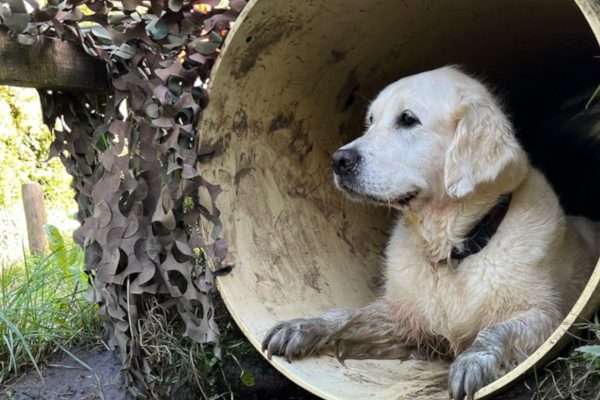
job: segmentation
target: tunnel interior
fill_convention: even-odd
[[[568,212],[598,219],[600,134],[596,126],[600,98],[585,110],[585,105],[597,85],[598,45],[591,28],[574,2],[567,0],[501,0],[375,1],[279,2],[263,0],[252,3],[237,23],[211,79],[211,98],[201,120],[199,142],[202,153],[214,153],[214,159],[200,167],[204,177],[223,186],[217,204],[221,210],[232,272],[219,278],[219,288],[231,314],[257,349],[264,334],[276,321],[317,315],[333,308],[362,307],[378,295],[379,271],[389,230],[395,216],[385,209],[350,202],[333,187],[329,156],[339,147],[361,134],[368,102],[388,84],[404,76],[453,63],[483,80],[501,99],[533,164],[544,170]],[[334,358],[318,358],[290,364],[276,358],[271,362],[293,380],[317,394],[328,398],[371,397],[417,398],[426,389],[430,398],[447,398],[444,363],[419,361],[392,364],[384,361],[352,362],[352,372],[345,371]]]

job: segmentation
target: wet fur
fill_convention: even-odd
[[[447,67],[403,79],[387,87],[370,106],[367,130],[363,136],[343,147],[356,149],[361,155],[361,163],[351,178],[335,177],[338,186],[388,205],[412,190],[418,190],[418,196],[407,204],[397,205],[403,215],[395,226],[387,247],[384,294],[378,300],[360,309],[331,311],[316,318],[280,322],[265,334],[262,347],[270,355],[281,355],[289,360],[332,351],[340,358],[378,358],[439,357],[453,359],[449,374],[449,393],[454,399],[473,398],[475,392],[521,362],[544,342],[560,323],[580,293],[598,256],[597,226],[583,218],[571,219],[565,216],[553,191],[542,174],[530,166],[526,155],[515,138],[511,125],[496,100],[483,85],[453,67]],[[466,258],[458,264],[450,259],[452,248],[460,245],[469,229],[494,205],[500,195],[509,192],[513,194],[508,212],[492,239],[482,251]],[[420,127],[403,129],[394,125],[396,114],[409,107],[420,117]]]

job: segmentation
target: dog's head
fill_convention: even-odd
[[[332,160],[335,184],[354,198],[365,198],[399,207],[406,205],[416,198],[462,198],[475,192],[480,186],[492,184],[515,186],[507,188],[501,187],[499,191],[512,190],[524,175],[528,164],[527,157],[515,137],[510,123],[493,96],[481,83],[452,67],[446,67],[404,78],[386,87],[371,104],[366,119],[366,131],[361,137],[342,147],[333,154]]]

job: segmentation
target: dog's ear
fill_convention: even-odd
[[[446,191],[451,198],[460,198],[472,193],[478,184],[495,181],[498,175],[511,166],[522,167],[527,163],[527,158],[513,133],[513,129],[508,119],[494,99],[489,95],[480,97],[464,99],[456,114],[457,122],[455,136],[445,156],[444,171],[444,182]]]

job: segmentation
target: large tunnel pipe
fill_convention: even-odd
[[[406,0],[360,1],[356,0],[300,1],[255,0],[248,4],[230,36],[211,80],[211,101],[201,120],[200,139],[202,150],[215,149],[215,159],[201,167],[206,177],[221,184],[224,190],[217,201],[224,219],[224,231],[231,250],[227,260],[235,266],[230,274],[217,279],[227,307],[248,338],[257,348],[266,330],[278,320],[315,316],[332,308],[364,306],[376,296],[378,270],[392,216],[385,210],[349,203],[331,184],[330,153],[360,133],[368,100],[387,84],[403,76],[447,64],[460,64],[490,82],[502,84],[516,104],[531,104],[527,99],[544,94],[546,88],[574,75],[581,76],[589,72],[598,48],[590,23],[597,30],[597,17],[591,1],[578,1],[585,10],[588,22],[575,2],[568,0]],[[447,364],[433,361],[346,361],[346,367],[330,356],[289,363],[274,357],[272,364],[295,382],[316,394],[328,399],[447,399]],[[576,307],[560,329],[543,348],[520,367],[480,392],[484,397],[517,379],[536,363],[548,360],[566,339],[565,331],[579,315],[589,315],[598,305],[600,298],[592,296],[600,281],[600,269],[596,270]]]

